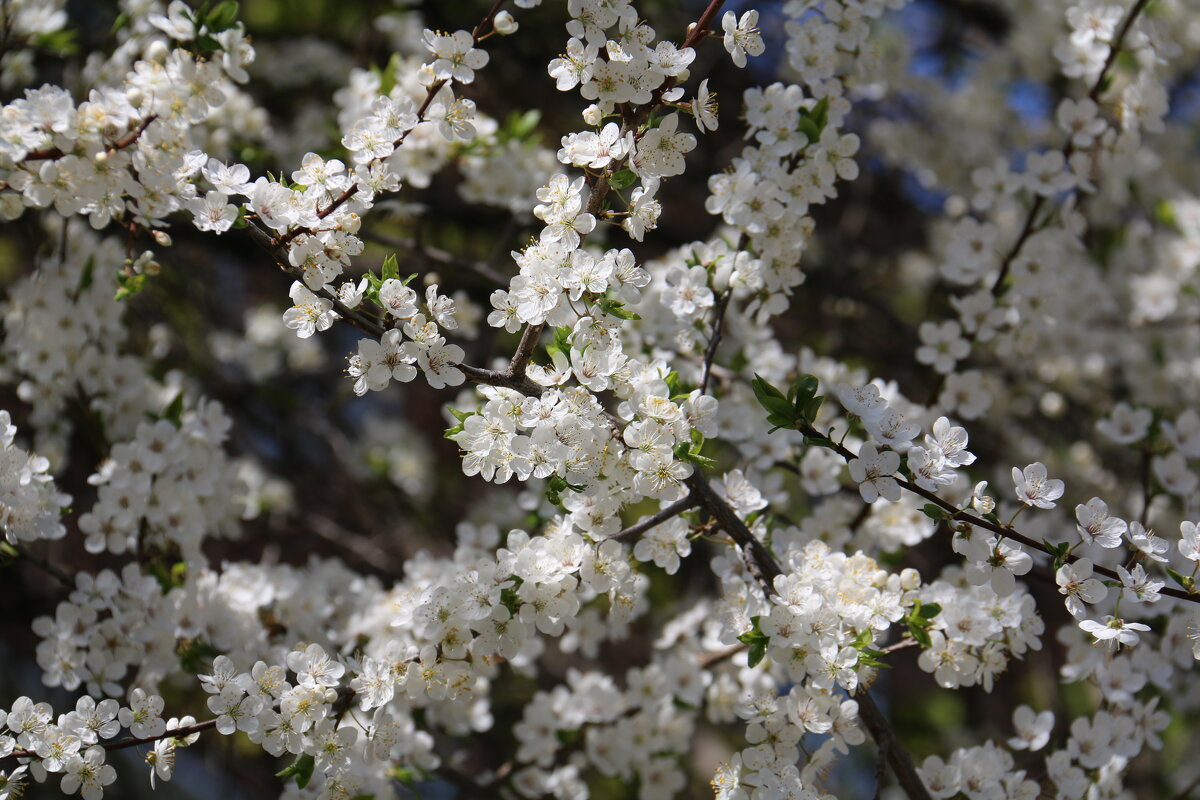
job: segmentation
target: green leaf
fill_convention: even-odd
[[[922,646],[927,648],[931,646],[931,639],[927,630],[923,627],[914,623],[911,620],[906,623],[908,631],[915,641]]]
[[[817,417],[819,413],[821,405],[823,404],[824,396],[817,396],[810,399],[803,409],[801,417],[805,423],[811,424]]]
[[[1168,566],[1166,570],[1169,576],[1178,584],[1191,594],[1194,591],[1196,583],[1195,578],[1191,576],[1185,576]]]
[[[828,113],[829,103],[828,98],[821,98],[812,109],[802,109],[798,130],[806,136],[810,143],[814,143],[818,141],[828,121]]]
[[[808,118],[801,118],[798,127],[798,131],[805,135],[809,143],[814,143],[818,141],[820,137],[820,130],[812,120]]]
[[[642,318],[637,313],[625,308],[622,302],[609,298],[602,298],[599,304],[600,308],[605,314],[626,320],[639,320]]]
[[[828,97],[822,97],[816,104],[812,110],[808,112],[808,116],[817,125],[818,129],[823,131],[824,127],[827,125],[828,117],[829,101]]]
[[[183,670],[193,673],[198,672],[203,663],[211,660],[222,653],[203,639],[193,639],[186,642],[185,646],[178,652],[180,666]]]
[[[298,757],[296,761],[276,774],[276,777],[287,779],[294,777],[299,789],[305,788],[311,779],[316,761],[312,755],[303,755]]]
[[[144,273],[131,276],[127,275],[123,270],[118,272],[118,283],[119,287],[113,299],[117,301],[123,301],[139,293],[144,289],[149,276]]]
[[[169,421],[178,429],[181,427],[184,402],[184,394],[181,390],[172,400],[165,409],[160,418]]]
[[[609,183],[610,187],[616,190],[621,190],[626,188],[638,180],[637,175],[629,169],[625,168],[618,171],[609,177]]]
[[[737,638],[738,641],[746,644],[768,644],[769,638],[761,631],[760,624],[761,617],[756,615],[750,618],[752,625],[750,630],[740,634]]]
[[[752,668],[757,666],[764,659],[766,652],[766,646],[761,643],[752,643],[748,650],[748,666]]]
[[[399,274],[398,263],[395,253],[387,255],[383,263],[381,269],[381,279],[384,281],[391,279],[399,280]]]
[[[1065,542],[1058,544],[1053,543],[1043,537],[1042,542],[1048,553],[1054,557],[1053,564],[1053,569],[1056,573],[1062,567],[1066,559],[1066,554],[1069,549],[1069,543]]]
[[[938,505],[931,503],[923,504],[921,511],[928,517],[936,522],[939,522],[947,519],[951,516]]]
[[[212,35],[204,34],[196,38],[191,45],[193,52],[203,56],[209,56],[221,50],[222,46]]]
[[[664,380],[668,387],[669,393],[672,397],[681,393],[681,379],[677,371],[671,370],[667,375]]]
[[[76,36],[76,31],[72,29],[63,29],[56,31],[34,35],[34,44],[39,48],[61,55],[72,55],[78,52],[79,48]]]
[[[857,665],[862,666],[885,669],[890,669],[892,666],[882,661],[882,658],[885,654],[881,651],[867,648],[863,648],[860,652]]]
[[[942,612],[942,607],[936,603],[925,603],[920,605],[917,611],[917,616],[926,620],[931,620]]]
[[[94,281],[94,277],[95,257],[89,257],[86,262],[81,274],[75,290],[76,298],[90,287]]]
[[[503,141],[513,140],[524,141],[534,133],[541,118],[541,112],[537,109],[531,109],[522,113],[513,112],[507,118],[503,126],[498,133],[498,138]]]
[[[798,407],[807,403],[814,398],[819,386],[819,381],[815,376],[806,374],[796,379],[789,387],[788,398]]]
[[[237,21],[240,10],[238,0],[225,0],[212,9],[206,17],[204,24],[210,33],[220,33],[232,27]]]

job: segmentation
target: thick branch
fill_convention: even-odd
[[[748,528],[732,508],[715,491],[704,476],[697,470],[685,481],[702,506],[741,549],[748,569],[761,586],[766,594],[774,595],[774,579],[784,573],[772,555],[762,543]]]
[[[900,745],[893,732],[887,719],[875,704],[869,693],[860,686],[853,696],[858,704],[859,717],[881,750],[907,797],[911,800],[931,800],[930,796],[916,771],[911,759],[906,750]]]

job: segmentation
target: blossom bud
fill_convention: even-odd
[[[500,12],[495,16],[493,24],[496,32],[502,35],[510,35],[516,32],[519,26],[511,13],[505,10]]]
[[[107,150],[99,150],[94,156],[94,163],[98,166],[104,165],[107,161],[109,157]]]
[[[19,218],[23,212],[24,208],[20,193],[8,193],[0,194],[0,220],[9,221]]]
[[[136,87],[134,88],[130,88],[126,93],[126,98],[131,105],[136,108],[140,107],[145,98],[144,93],[141,89]]]
[[[920,576],[917,570],[912,568],[904,568],[900,574],[900,580],[901,588],[906,591],[912,591],[918,588],[921,582]]]
[[[151,232],[151,234],[157,244],[164,247],[169,247],[172,243],[171,237],[165,231],[155,230]]]
[[[582,115],[585,122],[589,125],[595,126],[600,124],[602,120],[602,115],[598,106],[594,104],[584,110]]]
[[[161,40],[154,40],[147,48],[145,54],[146,60],[153,62],[160,63],[164,62],[169,53],[169,49],[166,43]]]
[[[361,217],[355,213],[350,213],[341,219],[340,224],[340,229],[345,232],[351,234],[357,234],[361,227]]]

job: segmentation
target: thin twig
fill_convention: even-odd
[[[159,117],[155,114],[150,114],[135,128],[122,137],[109,143],[104,151],[110,155],[115,152],[125,149],[134,144],[150,124]],[[67,154],[59,148],[50,148],[30,151],[18,163],[32,162],[33,161],[58,159],[63,157]]]
[[[134,738],[128,738],[101,744],[102,748],[108,751],[119,750],[151,743],[167,738],[181,738],[210,729],[216,726],[218,720],[214,718],[188,726],[170,729],[157,736]],[[37,753],[33,750],[15,750],[4,758],[38,758]]]
[[[66,571],[44,558],[16,545],[11,545],[18,555],[14,563],[26,562],[49,575],[65,586],[72,589],[76,588],[76,582]]]
[[[707,669],[730,658],[738,653],[748,649],[748,644],[740,643],[720,650],[702,654],[698,659],[701,669]]]
[[[721,296],[714,311],[713,332],[706,349],[701,381],[699,389],[701,395],[706,395],[712,367],[722,336],[722,332],[725,314],[732,297],[732,288],[728,288]]]
[[[990,292],[995,298],[1004,293],[1004,285],[1012,266],[1026,243],[1037,229],[1036,220],[1046,202],[1045,195],[1038,195],[1030,206],[1018,236],[1002,260],[996,277],[991,285]],[[1137,0],[1125,18],[1110,46],[1110,50],[1102,69],[1089,91],[1087,97],[1096,102],[1107,83],[1109,75],[1126,37],[1137,18],[1151,0]],[[927,405],[934,405],[944,386],[948,375],[939,373]],[[1068,166],[1074,147],[1073,139],[1069,137],[1060,150]],[[978,331],[965,333],[964,337],[970,345],[977,338]]]
[[[1007,525],[995,523],[958,507],[934,493],[898,475],[892,475],[893,479],[903,488],[926,499],[951,515],[954,521],[976,526],[1013,540],[1027,547],[1052,556],[1057,556],[1042,543]],[[806,436],[820,440],[840,455],[848,462],[858,457],[854,453],[810,425],[806,425],[797,429]],[[1200,603],[1200,592],[1192,593],[1170,587],[1164,587],[1159,590],[1161,594],[1188,601]],[[1113,570],[1097,564],[1092,566],[1094,572],[1119,581],[1121,577]],[[1079,561],[1080,556],[1069,554],[1064,557],[1067,562]],[[779,466],[791,469],[794,465],[781,464]]]
[[[694,494],[689,494],[683,498],[663,508],[654,514],[643,519],[609,538],[621,542],[629,542],[635,540],[651,529],[700,504],[699,498]]]

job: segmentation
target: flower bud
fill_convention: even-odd
[[[164,247],[169,247],[172,243],[171,237],[165,231],[155,230],[151,232],[151,234],[157,244]]]
[[[493,24],[497,33],[501,35],[510,35],[516,32],[519,26],[511,13],[506,10],[500,12],[495,16]]]
[[[589,125],[595,126],[600,124],[602,120],[602,115],[598,106],[594,104],[583,110],[583,120]]]
[[[917,570],[912,568],[904,568],[900,574],[900,580],[901,588],[906,591],[912,591],[918,588],[921,582],[920,576]]]
[[[146,60],[157,63],[163,63],[169,53],[169,49],[166,43],[161,40],[154,40],[147,48],[145,54]]]

